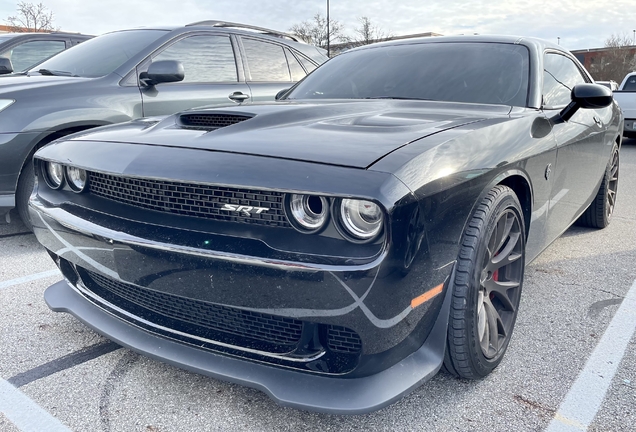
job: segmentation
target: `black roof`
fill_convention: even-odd
[[[382,42],[355,48],[350,51],[375,47],[384,46],[405,45],[417,43],[446,43],[469,42],[502,43],[518,44],[528,46],[533,46],[539,51],[548,48],[565,52],[569,52],[562,47],[547,40],[538,38],[507,35],[459,35],[455,36],[437,36],[395,40]]]

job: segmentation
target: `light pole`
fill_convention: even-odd
[[[327,0],[327,57],[330,58],[330,22],[329,24],[330,19],[329,4],[329,0]]]
[[[633,30],[634,38],[633,37],[634,43],[635,46],[636,44],[636,30]]]

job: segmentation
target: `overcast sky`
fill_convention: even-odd
[[[489,0],[330,0],[330,16],[344,24],[346,32],[352,35],[360,16],[366,16],[375,24],[394,35],[434,32],[446,35],[463,34],[506,34],[541,37],[556,42],[571,50],[602,47],[606,38],[613,34],[623,34],[632,38],[636,27],[634,0],[563,0],[557,1]],[[30,3],[42,3],[55,14],[54,24],[63,30],[95,34],[126,28],[160,25],[179,25],[207,19],[214,19],[246,23],[286,31],[294,24],[310,19],[317,13],[326,15],[326,0],[181,0],[177,1],[149,0],[34,0]],[[0,23],[5,24],[6,18],[16,14],[17,0],[0,0]]]

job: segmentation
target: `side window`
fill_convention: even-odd
[[[626,81],[624,85],[623,91],[636,91],[636,75],[631,75]]]
[[[312,72],[317,66],[305,58],[301,56],[299,56],[299,59],[306,71],[308,73]]]
[[[242,41],[249,67],[250,75],[250,81],[279,82],[291,82],[290,74],[286,57],[282,47],[278,45],[251,39],[243,38]]]
[[[24,43],[0,54],[0,56],[6,57],[10,59],[13,65],[14,71],[19,72],[27,70],[32,66],[62,51],[66,48],[64,41],[33,41]]]
[[[571,99],[571,90],[575,85],[587,82],[579,69],[572,60],[562,55],[554,53],[546,53],[544,61],[543,88],[543,104],[545,108],[558,108],[563,107],[570,103]]]
[[[298,61],[291,52],[291,51],[285,48],[285,53],[289,67],[290,72],[292,81],[298,81],[306,76],[306,74],[304,70]]]
[[[212,36],[203,35],[188,37],[178,41],[153,57],[153,61],[164,60],[176,60],[183,64],[185,75],[183,83],[234,82],[238,81],[237,69],[233,49],[229,37],[225,36]]]

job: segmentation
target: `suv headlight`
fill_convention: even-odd
[[[15,100],[9,99],[0,99],[0,112],[7,108],[8,107],[15,102]]]

